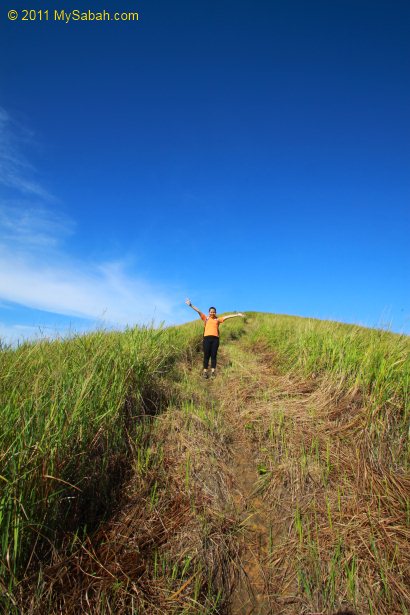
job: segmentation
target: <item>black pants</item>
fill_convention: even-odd
[[[204,360],[203,365],[206,370],[208,367],[210,357],[211,359],[211,369],[216,367],[218,347],[219,347],[219,337],[210,335],[208,336],[204,336],[203,340]]]

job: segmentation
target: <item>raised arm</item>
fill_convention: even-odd
[[[201,312],[198,308],[194,306],[189,298],[188,297],[185,301],[185,303],[200,315],[201,313]]]
[[[223,316],[224,320],[231,318],[238,317],[244,317],[244,314],[242,313],[234,313],[236,314],[232,314],[225,316]]]

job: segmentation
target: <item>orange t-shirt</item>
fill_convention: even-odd
[[[215,318],[207,317],[202,313],[200,313],[200,317],[205,323],[204,336],[208,336],[210,335],[219,337],[219,324],[223,323],[225,319],[222,317]]]

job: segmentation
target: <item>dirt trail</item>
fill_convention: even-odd
[[[240,519],[243,531],[241,539],[239,580],[232,596],[230,612],[236,615],[266,615],[273,612],[273,607],[269,594],[269,584],[267,560],[274,543],[278,537],[278,523],[272,519],[272,510],[259,494],[259,482],[263,477],[265,469],[259,464],[259,453],[254,434],[255,425],[251,417],[255,403],[272,383],[272,371],[268,369],[259,355],[247,353],[237,344],[232,343],[225,346],[221,354],[222,364],[226,365],[221,374],[220,379],[215,383],[214,394],[218,400],[221,413],[232,428],[232,438],[230,444],[230,466],[234,480],[232,496],[236,515]]]
[[[265,563],[269,553],[269,541],[271,537],[271,526],[269,522],[269,510],[262,498],[257,495],[256,488],[258,476],[253,450],[246,435],[236,439],[232,444],[233,460],[236,476],[236,492],[234,499],[238,512],[243,524],[244,532],[242,541],[241,564],[241,574],[239,583],[233,595],[232,604],[232,612],[244,615],[252,613],[263,615],[272,611],[267,590],[266,567]]]

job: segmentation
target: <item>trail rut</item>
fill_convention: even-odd
[[[254,404],[272,384],[272,369],[267,367],[260,355],[245,353],[238,345],[232,344],[221,353],[223,363],[232,365],[222,372],[222,376],[215,384],[214,394],[218,398],[219,411],[223,414],[224,420],[231,425],[230,459],[229,467],[234,479],[232,496],[236,514],[240,520],[242,529],[240,543],[240,554],[237,564],[239,568],[238,582],[233,592],[229,613],[240,615],[267,615],[274,612],[274,607],[269,594],[269,572],[268,559],[281,531],[279,521],[273,517],[271,508],[260,494],[260,488],[266,469],[259,461],[259,450],[254,436],[255,424],[250,417],[253,413]]]

